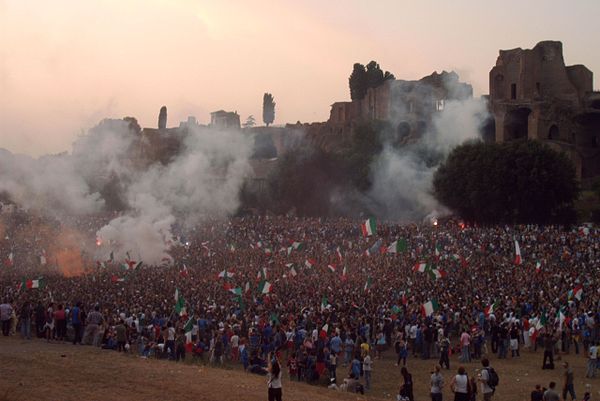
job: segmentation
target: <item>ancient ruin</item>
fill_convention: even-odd
[[[554,148],[566,152],[575,164],[578,177],[585,179],[600,175],[600,92],[593,91],[593,73],[583,65],[566,66],[563,58],[562,43],[557,41],[545,41],[539,43],[532,49],[523,49],[501,50],[495,66],[491,69],[489,77],[489,107],[495,121],[495,140],[499,142],[525,138],[540,140]]]

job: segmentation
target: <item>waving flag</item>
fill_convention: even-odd
[[[235,273],[234,272],[230,272],[226,270],[222,270],[218,275],[218,278],[230,278],[234,277]]]
[[[419,272],[423,273],[427,271],[428,269],[428,265],[426,262],[420,261],[422,262],[417,262],[413,267],[413,272]]]
[[[22,289],[36,289],[43,288],[45,284],[42,278],[38,278],[40,279],[28,280],[23,280],[22,283]]]
[[[374,218],[370,218],[365,221],[365,222],[361,224],[361,229],[363,237],[367,237],[371,236],[376,233],[376,222]]]
[[[175,312],[181,316],[182,316],[186,314],[185,301],[182,295],[179,291],[180,290],[176,289],[174,297],[175,303]]]
[[[336,266],[333,264],[328,264],[328,266],[327,266],[329,270],[333,273],[337,272],[336,271]]]
[[[387,247],[387,253],[396,253],[405,252],[407,249],[407,243],[406,239],[400,239],[395,241]]]
[[[260,282],[258,288],[259,293],[263,294],[267,294],[271,292],[272,285],[268,282],[268,281],[264,280]]]
[[[307,259],[305,262],[305,266],[310,269],[311,268],[313,268],[316,264],[316,260],[312,259]]]
[[[341,252],[341,248],[338,246],[336,249],[336,254],[341,264],[343,260],[343,256]]]
[[[300,242],[294,242],[287,248],[287,252],[288,256],[293,252],[291,251],[299,251],[303,250],[304,246],[304,244]]]
[[[521,253],[518,241],[517,240],[513,241],[515,242],[515,265],[520,265],[522,264],[522,260]]]
[[[433,313],[439,309],[439,304],[438,306],[437,300],[433,299],[429,301],[422,305],[421,310],[422,315],[425,317],[431,316]]]
[[[499,304],[496,300],[494,303],[485,307],[484,312],[486,316],[488,316],[493,313],[494,313],[497,308],[498,308]]]

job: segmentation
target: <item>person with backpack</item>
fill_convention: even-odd
[[[492,397],[499,382],[499,378],[497,374],[494,369],[490,365],[488,358],[483,358],[481,362],[483,367],[483,368],[480,374],[479,381],[481,383],[483,398],[484,401],[491,401]]]

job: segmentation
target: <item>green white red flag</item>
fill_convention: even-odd
[[[376,222],[374,218],[370,218],[365,221],[365,222],[361,224],[361,230],[362,234],[364,237],[368,237],[374,235],[376,232]]]

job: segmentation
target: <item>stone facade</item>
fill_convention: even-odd
[[[489,76],[489,107],[495,121],[495,141],[500,142],[524,138],[540,140],[554,148],[566,152],[575,164],[578,177],[585,179],[600,175],[600,92],[593,92],[593,73],[583,65],[566,66],[563,58],[562,43],[555,41],[539,42],[533,49],[523,49],[501,50],[495,66],[491,70]]]
[[[378,87],[368,89],[363,98],[349,102],[337,102],[332,104],[328,124],[330,133],[339,134],[351,132],[355,125],[367,121],[379,120],[391,123],[402,137],[415,138],[421,135],[428,127],[434,114],[444,109],[445,102],[449,100],[460,100],[472,97],[472,85],[460,82],[457,73],[443,71],[440,75],[436,72],[419,80],[414,81],[404,80],[388,80]]]
[[[240,115],[236,112],[227,112],[223,110],[219,110],[211,113],[211,121],[210,126],[214,128],[221,129],[240,129]]]

